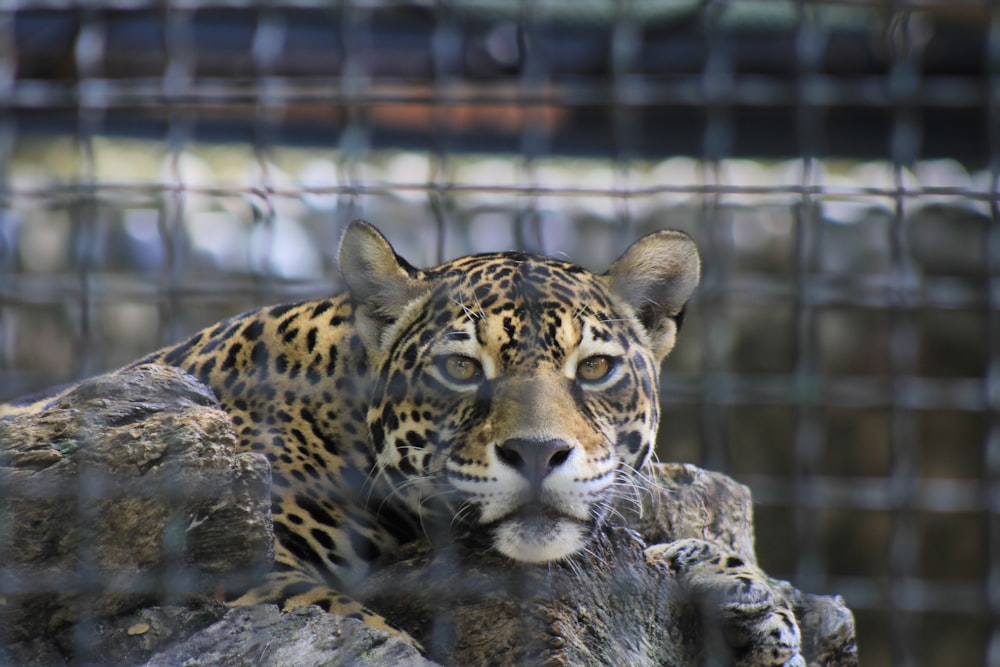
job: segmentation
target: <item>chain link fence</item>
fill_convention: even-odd
[[[178,0],[167,7],[141,0],[77,3],[9,0],[0,7],[0,400],[109,370],[254,305],[328,294],[341,288],[333,257],[345,223],[362,216],[381,228],[405,257],[422,266],[470,252],[517,248],[562,255],[600,270],[641,233],[665,227],[687,230],[702,248],[706,271],[675,353],[664,366],[660,459],[688,461],[729,473],[752,488],[757,506],[757,546],[764,568],[809,592],[842,594],[857,616],[861,656],[866,665],[1000,664],[1000,232],[998,228],[1000,8],[973,0],[795,0],[578,2],[459,0],[438,3]]]

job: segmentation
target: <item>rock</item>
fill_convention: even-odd
[[[120,615],[167,594],[173,598],[210,591],[225,581],[222,575],[245,573],[268,565],[273,559],[273,533],[270,515],[269,466],[264,456],[236,453],[236,438],[230,421],[207,388],[179,369],[150,365],[86,381],[60,397],[44,412],[0,420],[0,528],[2,532],[3,594],[0,598],[0,627],[7,642],[53,633],[70,624]]]
[[[527,665],[697,665],[710,661],[725,651],[708,652],[707,642],[719,636],[705,631],[703,611],[695,600],[687,598],[682,587],[661,569],[648,566],[643,553],[647,544],[689,538],[707,540],[753,564],[752,499],[748,489],[723,475],[683,464],[657,464],[649,476],[650,487],[638,494],[641,504],[620,509],[633,528],[610,528],[588,547],[587,555],[571,564],[523,565],[493,555],[456,549],[432,551],[428,546],[409,547],[398,561],[375,573],[362,597],[366,603],[407,630],[424,645],[430,656],[448,665],[514,664]],[[784,581],[770,580],[773,595],[791,603],[803,632],[804,653],[810,667],[857,667],[853,617],[840,598],[805,595]]]
[[[14,664],[20,667],[47,667],[70,664],[65,657],[72,654],[74,667],[94,667],[146,665],[150,667],[203,666],[253,667],[273,665],[304,667],[342,665],[352,667],[430,667],[434,664],[422,657],[417,650],[400,639],[366,626],[362,622],[329,614],[316,607],[301,608],[282,615],[274,604],[229,609],[219,603],[189,607],[153,607],[95,624],[84,638],[70,629],[48,638],[38,638],[0,648],[0,664]]]
[[[365,597],[366,604],[400,624],[424,645],[432,657],[447,665],[697,665],[700,652],[698,615],[694,607],[684,601],[672,579],[645,565],[644,544],[635,532],[622,528],[606,530],[590,545],[585,558],[572,564],[523,565],[513,563],[499,556],[455,550],[433,551],[425,547],[415,548],[408,558],[374,573]]]
[[[708,541],[738,555],[749,563],[756,564],[753,539],[752,496],[747,487],[722,474],[704,470],[690,464],[656,463],[649,468],[647,482],[641,491],[637,491],[639,506],[626,505],[623,510],[630,525],[640,532],[648,544],[665,543],[685,538],[694,538]]]
[[[136,665],[142,663],[180,638],[185,638],[221,619],[228,610],[223,604],[207,602],[203,604],[146,608],[121,616],[65,628],[51,635],[15,643],[0,649],[0,664],[24,667],[48,667],[67,663],[71,655],[73,666]]]
[[[0,663],[103,665],[431,665],[409,644],[357,622],[308,607],[282,615],[270,605],[227,609],[203,596],[223,584],[238,587],[242,576],[273,558],[273,535],[268,504],[269,469],[263,456],[237,453],[233,429],[209,390],[178,369],[144,366],[85,382],[59,398],[44,413],[0,421],[0,528],[3,532],[0,625],[4,632]],[[715,658],[704,613],[666,569],[646,564],[645,545],[689,538],[707,540],[755,564],[750,490],[723,475],[680,464],[660,464],[619,510],[622,526],[606,528],[582,556],[568,563],[526,565],[458,545],[432,550],[427,544],[406,546],[374,574],[357,596],[419,640],[429,656],[443,664],[634,665],[696,665]],[[770,581],[773,594],[790,602],[801,625],[805,657],[815,667],[855,667],[854,620],[840,598],[805,595],[786,582]]]
[[[155,656],[146,663],[146,667],[174,667],[178,665],[197,665],[235,667],[293,665],[297,667],[396,667],[432,667],[432,663],[423,658],[413,647],[397,637],[390,637],[386,632],[370,628],[358,620],[331,615],[315,607],[304,607],[282,615],[273,604],[233,608],[222,620]]]

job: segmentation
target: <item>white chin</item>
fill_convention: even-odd
[[[528,519],[519,518],[507,519],[494,528],[494,547],[501,553],[514,560],[526,562],[537,563],[559,560],[572,554],[584,547],[586,534],[584,528],[580,523],[567,519],[544,519],[544,524],[541,516]]]

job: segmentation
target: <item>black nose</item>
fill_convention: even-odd
[[[568,458],[572,448],[570,444],[562,440],[545,440],[511,439],[497,445],[497,453],[500,460],[516,470],[529,479],[533,485],[539,485],[544,477],[548,475],[553,469],[563,464]]]

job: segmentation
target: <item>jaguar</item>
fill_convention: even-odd
[[[512,560],[532,564],[572,559],[617,515],[614,505],[651,459],[659,421],[658,378],[660,362],[673,350],[687,302],[700,281],[700,258],[694,242],[682,232],[662,230],[638,239],[601,275],[555,258],[519,252],[471,255],[421,271],[403,259],[377,229],[361,220],[347,226],[338,255],[346,291],[330,298],[252,309],[131,364],[164,364],[186,370],[211,388],[234,424],[241,449],[264,454],[272,467],[272,508],[276,541],[275,565],[265,582],[235,600],[236,604],[275,602],[287,609],[310,604],[387,629],[392,625],[348,595],[382,556],[427,534],[424,526],[437,520],[463,527],[478,543]],[[760,656],[752,664],[797,664],[799,632],[789,610],[762,604],[763,573],[694,539],[649,548],[648,558],[699,589],[719,592],[719,604],[745,621]],[[0,407],[0,418],[43,409],[58,395]]]

